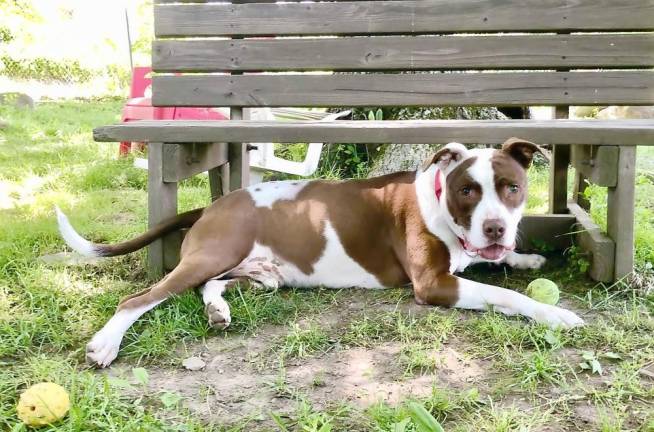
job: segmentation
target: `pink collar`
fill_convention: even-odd
[[[439,203],[442,193],[442,189],[443,189],[440,177],[440,170],[436,170],[434,183],[435,187],[435,193],[436,199]],[[456,236],[461,246],[464,250],[468,250],[466,248],[466,244],[465,240],[458,236]]]

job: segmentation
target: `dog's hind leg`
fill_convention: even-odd
[[[228,303],[224,300],[223,295],[227,288],[236,282],[234,279],[213,279],[206,282],[204,286],[201,288],[202,298],[205,305],[204,309],[211,327],[221,330],[227,329],[231,322],[231,315]]]
[[[115,314],[105,325],[102,329],[95,334],[86,348],[86,358],[89,363],[102,367],[108,366],[117,356],[124,334],[137,319],[145,313],[173,295],[180,294],[186,290],[200,285],[209,279],[218,275],[230,268],[219,263],[215,258],[207,258],[206,255],[195,254],[184,258],[172,272],[150,288],[124,299],[119,305]]]
[[[225,291],[241,283],[248,287],[262,287],[264,286],[248,278],[242,277],[237,278],[221,279],[212,279],[206,282],[201,289],[202,298],[205,305],[205,311],[210,326],[219,330],[224,330],[231,324],[231,314],[229,305],[223,297]]]

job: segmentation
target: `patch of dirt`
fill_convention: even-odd
[[[434,373],[415,376],[406,376],[397,363],[402,346],[398,343],[385,343],[372,348],[356,348],[333,352],[318,358],[313,358],[296,367],[288,368],[287,375],[290,384],[306,393],[315,406],[324,407],[326,402],[333,400],[346,401],[363,408],[381,400],[395,406],[408,396],[423,397],[430,395],[433,385],[450,388],[454,387],[458,388],[469,385],[471,381],[484,375],[483,367],[476,362],[463,360],[463,356],[451,348],[431,352],[437,359],[439,365]]]
[[[200,418],[225,424],[232,424],[247,418],[259,419],[267,424],[270,420],[269,412],[274,411],[282,415],[295,413],[297,402],[293,395],[300,394],[312,403],[315,408],[320,409],[342,402],[363,408],[381,400],[393,405],[409,397],[424,397],[430,394],[433,386],[462,389],[478,386],[487,378],[489,367],[484,361],[471,359],[455,349],[456,343],[446,344],[430,353],[436,360],[437,367],[432,373],[407,375],[399,362],[402,344],[397,342],[386,342],[371,348],[347,348],[338,346],[324,354],[302,359],[289,359],[281,369],[273,349],[275,342],[289,330],[287,326],[265,326],[255,336],[231,335],[209,339],[206,344],[187,351],[186,356],[200,356],[208,365],[201,371],[186,371],[180,363],[178,368],[149,369],[149,395],[161,391],[169,391],[183,396],[185,405]],[[325,329],[341,328],[354,316],[360,317],[368,307],[358,301],[357,294],[351,303],[324,312],[316,319]],[[381,313],[386,307],[385,301],[375,303],[374,311]],[[402,301],[399,308],[412,310],[416,307]],[[112,374],[120,373],[117,367]]]

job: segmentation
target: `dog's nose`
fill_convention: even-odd
[[[484,234],[488,239],[492,241],[496,241],[500,239],[504,236],[505,230],[505,226],[504,222],[500,219],[488,219],[483,222],[482,227]]]

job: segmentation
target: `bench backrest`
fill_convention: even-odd
[[[372,106],[555,105],[654,104],[654,34],[645,32],[654,30],[654,0],[468,0],[273,2],[260,1],[181,3],[160,0],[154,5],[156,41],[153,46],[153,104],[160,106],[227,106],[238,107],[265,106]],[[347,73],[325,74],[334,71]]]

